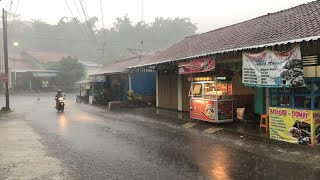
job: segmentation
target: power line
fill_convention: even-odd
[[[100,7],[102,19],[102,26],[104,27],[102,27],[104,38],[103,46],[102,48],[103,54],[103,58],[105,55],[105,43],[107,39],[106,36],[105,28],[104,23],[104,18],[102,6],[102,0],[100,0]]]
[[[5,6],[5,10],[8,10],[11,2],[11,0],[6,1],[6,4],[3,6]]]
[[[11,0],[9,6],[10,4],[9,9],[9,16],[11,14],[12,4],[13,4],[13,0]]]
[[[75,18],[75,17],[67,1],[68,0],[65,0],[65,2],[72,16]]]
[[[81,0],[83,1],[83,3],[86,13],[87,17],[90,17],[88,13],[87,5],[86,4],[85,0]]]
[[[17,10],[19,5],[20,0],[18,0],[17,3],[13,17],[13,19],[10,25],[10,28],[8,29],[12,29],[14,22],[16,19],[17,14]]]
[[[87,26],[92,38],[93,38],[94,41],[97,46],[98,44],[98,43],[94,33],[91,26],[89,22],[89,19],[85,11],[83,4],[81,0],[79,0],[83,13],[84,14]]]
[[[90,33],[84,24],[85,24],[84,20],[83,20],[80,12],[77,4],[75,0],[73,1],[75,6],[80,19],[81,23],[83,23],[83,26],[85,27],[83,27],[85,31],[89,38],[90,38]]]
[[[73,13],[67,1],[68,0],[65,0],[65,2],[71,14],[74,19],[75,21],[76,19],[76,18]],[[81,33],[85,35],[85,34],[82,29],[78,22],[75,23],[78,25],[78,26],[81,32]],[[87,35],[89,35],[88,33]],[[86,32],[87,34],[87,31]],[[93,45],[94,47],[94,44]]]
[[[74,3],[79,16],[80,20],[83,21],[82,17],[77,5],[76,1],[75,0],[73,1]]]
[[[100,7],[102,19],[103,30],[104,34],[104,41],[106,41],[106,35],[104,22],[104,18],[102,4],[102,0],[100,0]]]

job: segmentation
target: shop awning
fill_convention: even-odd
[[[57,73],[53,72],[33,72],[32,75],[33,73],[33,77],[56,77],[57,75]]]
[[[79,81],[74,84],[86,84],[92,82],[89,80],[81,80],[83,81]]]

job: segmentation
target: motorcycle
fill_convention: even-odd
[[[65,94],[64,97],[59,97],[55,99],[58,101],[57,106],[56,108],[58,112],[61,112],[59,111],[64,112],[64,108],[65,104],[64,102],[65,98]]]

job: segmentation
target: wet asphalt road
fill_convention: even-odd
[[[70,179],[215,179],[219,180],[232,179],[316,179],[313,169],[304,165],[286,162],[262,156],[258,154],[228,147],[209,138],[200,135],[196,135],[182,129],[176,129],[161,125],[126,119],[120,114],[116,119],[98,115],[94,110],[89,110],[87,105],[74,103],[74,96],[67,96],[65,113],[57,113],[54,108],[54,101],[53,96],[41,95],[41,100],[37,101],[36,95],[30,96],[15,96],[11,98],[13,109],[19,113],[24,113],[27,122],[41,138],[41,142],[45,147],[47,155],[59,159],[62,163],[63,168]]]

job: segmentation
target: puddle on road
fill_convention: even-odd
[[[212,128],[209,128],[203,131],[203,133],[207,134],[211,134],[217,132],[221,130],[223,130],[223,128],[214,127],[210,127]]]
[[[189,122],[187,123],[182,125],[182,127],[183,127],[187,129],[191,128],[197,125],[197,123],[193,122]]]

